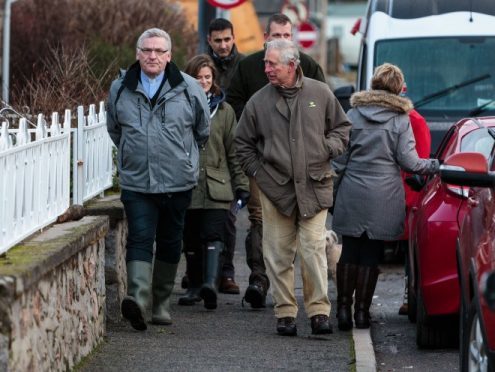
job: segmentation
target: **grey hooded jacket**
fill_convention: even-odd
[[[383,240],[394,240],[402,236],[405,217],[405,195],[400,172],[401,168],[412,173],[429,174],[438,172],[439,166],[438,159],[420,159],[415,149],[415,141],[407,113],[414,107],[408,99],[383,91],[356,92],[351,98],[352,109],[347,113],[352,125],[349,147],[343,158],[338,161],[346,166],[339,186],[335,203],[332,227],[337,233],[348,236],[360,237],[365,231],[370,239]]]
[[[209,108],[205,94],[195,79],[183,73],[172,63],[168,63],[165,70],[166,80],[159,93],[156,103],[153,108],[139,80],[140,72],[139,62],[135,62],[129,69],[126,74],[112,83],[107,104],[107,129],[113,141],[118,148],[118,166],[121,188],[144,193],[165,193],[185,191],[193,188],[197,183],[199,173],[198,166],[199,153],[198,146],[206,142],[209,135]]]

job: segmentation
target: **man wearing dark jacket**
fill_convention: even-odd
[[[236,47],[233,26],[231,22],[222,18],[217,18],[212,21],[209,26],[207,39],[209,44],[208,53],[213,60],[218,73],[215,81],[225,93],[229,87],[232,76],[240,60],[244,58],[244,55],[239,53]],[[235,251],[236,235],[236,216],[234,212],[238,200],[234,200],[231,208],[228,213],[225,226],[225,248],[222,254],[222,263],[221,276],[219,286],[219,291],[228,294],[239,294],[240,290],[234,279],[235,275],[235,270],[233,260]]]
[[[246,253],[247,263],[252,272],[249,278],[249,285],[245,293],[245,300],[254,308],[260,308],[265,307],[265,301],[269,283],[263,258],[262,245],[262,216],[258,188],[255,182],[251,177],[250,182],[250,190],[251,196],[248,204],[249,216],[251,226],[246,239]],[[239,119],[247,102],[253,94],[270,82],[265,73],[265,66],[264,62],[265,50],[263,49],[241,60],[232,78],[230,86],[227,92],[227,100],[235,110],[237,119]],[[269,18],[264,35],[265,43],[275,39],[292,39],[292,24],[289,18],[282,14],[274,14]],[[325,78],[321,67],[308,55],[300,52],[300,66],[305,77],[325,82]]]
[[[122,316],[137,330],[146,330],[145,311],[152,297],[152,323],[164,325],[171,324],[169,306],[178,264],[180,259],[185,213],[191,201],[192,189],[197,185],[199,173],[199,153],[198,146],[206,142],[209,135],[210,116],[207,98],[196,80],[180,71],[170,60],[172,44],[169,34],[155,27],[144,32],[137,41],[136,61],[124,75],[111,84],[107,109],[107,130],[118,150],[118,167],[122,192],[121,196],[128,222],[128,234],[126,247],[127,285],[127,295],[121,303]],[[153,246],[156,241],[156,251],[153,260]]]
[[[238,52],[235,42],[235,37],[232,22],[222,18],[217,18],[212,21],[209,26],[207,40],[209,45],[208,48],[208,53],[213,60],[218,73],[217,80],[218,85],[226,92],[229,88],[232,77],[238,64],[245,56]]]

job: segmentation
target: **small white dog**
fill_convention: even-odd
[[[328,279],[332,279],[337,287],[337,272],[336,274],[337,269],[336,267],[340,257],[341,256],[342,246],[341,244],[338,244],[338,237],[336,233],[332,230],[327,230],[326,235],[326,245],[327,267],[327,271]]]

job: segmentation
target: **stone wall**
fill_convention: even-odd
[[[123,206],[120,200],[120,194],[94,199],[85,206],[85,214],[90,215],[96,215],[109,216],[110,220],[110,229],[105,239],[105,270],[106,294],[106,309],[107,321],[112,322],[117,322],[122,319],[120,309],[120,305],[127,291],[126,266],[125,258],[126,254],[127,230],[127,220],[126,220]]]
[[[37,371],[70,370],[101,341],[105,331],[105,238],[109,225],[108,217],[85,216],[82,220],[55,225],[36,236],[9,250],[5,256],[0,257],[0,371]]]

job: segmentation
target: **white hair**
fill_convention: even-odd
[[[165,39],[165,40],[168,45],[167,48],[170,52],[172,48],[172,44],[171,39],[168,33],[158,28],[150,28],[142,33],[138,39],[137,42],[136,47],[139,48],[142,46],[144,40],[149,38],[156,37],[162,38]]]
[[[273,49],[279,51],[279,58],[281,63],[287,65],[291,62],[293,62],[297,68],[300,62],[299,58],[300,54],[294,42],[289,40],[283,39],[276,39],[271,41],[267,42],[266,47],[266,51]]]

